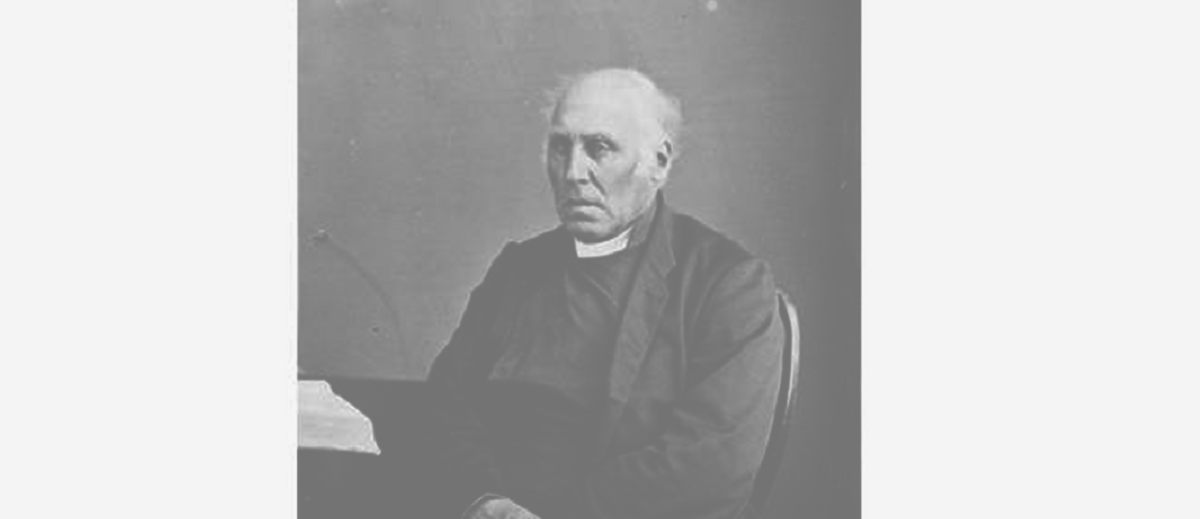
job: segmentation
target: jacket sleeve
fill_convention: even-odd
[[[449,342],[435,358],[426,380],[435,401],[431,411],[431,424],[435,439],[430,454],[442,476],[449,478],[445,490],[451,495],[443,496],[443,500],[459,504],[464,512],[483,495],[503,492],[501,475],[489,446],[484,426],[470,402],[471,387],[487,377],[485,362],[494,346],[487,331],[496,310],[504,301],[505,280],[512,275],[508,270],[511,242],[495,260],[482,281],[472,292],[460,321]]]
[[[669,411],[664,433],[648,446],[605,461],[585,484],[582,499],[584,516],[615,519],[732,517],[749,494],[754,474],[763,459],[779,384],[783,343],[782,323],[778,313],[774,284],[766,264],[750,258],[727,269],[706,295],[692,329],[686,349],[685,392]]]

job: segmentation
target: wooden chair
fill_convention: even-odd
[[[779,313],[784,323],[785,332],[780,386],[773,419],[764,459],[756,474],[751,495],[741,514],[742,519],[756,519],[764,513],[768,499],[785,457],[789,428],[797,401],[800,348],[800,336],[798,316],[795,306],[783,291],[777,292]]]

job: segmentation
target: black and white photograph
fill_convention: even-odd
[[[570,1],[305,0],[299,9],[299,305],[300,433],[298,506],[300,517],[529,518],[717,518],[857,517],[859,508],[859,19],[857,2],[692,0],[657,2]]]
[[[0,359],[1,518],[597,519],[1200,518],[1200,325],[1200,153],[1199,3],[1182,1],[504,0],[81,1],[9,2],[0,18],[0,196]]]

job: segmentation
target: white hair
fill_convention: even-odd
[[[678,99],[662,90],[646,75],[638,70],[618,68],[608,68],[560,77],[557,85],[546,93],[547,103],[542,111],[547,121],[552,121],[558,106],[571,87],[585,80],[599,76],[618,81],[630,86],[642,96],[672,150],[672,155],[677,155],[679,146],[678,141],[683,125],[681,104]]]

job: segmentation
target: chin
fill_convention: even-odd
[[[569,233],[575,238],[584,242],[598,242],[608,238],[611,233],[611,229],[607,226],[597,222],[581,221],[576,220],[565,222],[564,226]]]

